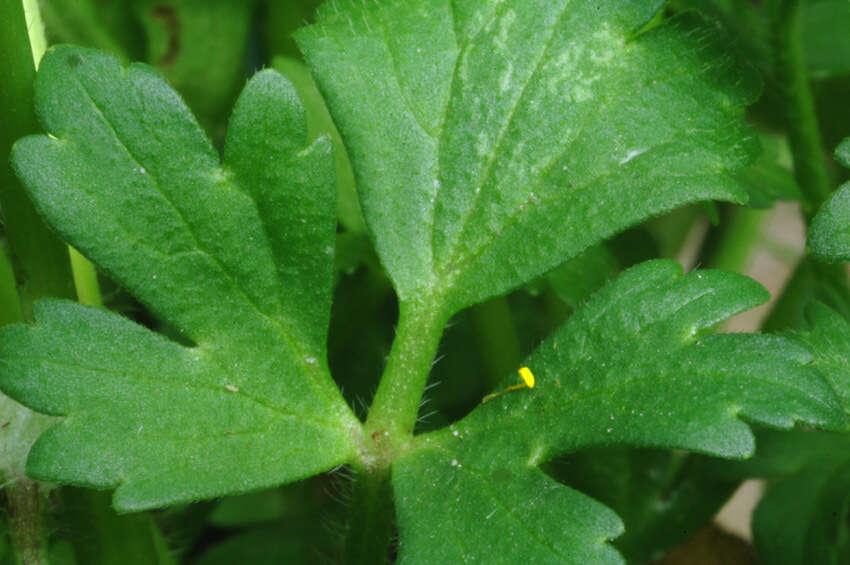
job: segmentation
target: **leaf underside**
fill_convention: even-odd
[[[0,388],[34,410],[66,418],[37,441],[28,460],[28,473],[40,479],[116,490],[116,508],[131,510],[257,489],[308,476],[350,459],[353,449],[349,434],[355,422],[327,370],[325,338],[330,308],[335,220],[333,162],[327,138],[308,144],[302,108],[291,84],[273,70],[256,74],[240,97],[230,123],[223,163],[177,94],[146,65],[123,66],[111,56],[83,48],[57,47],[47,52],[36,81],[36,109],[48,134],[21,139],[14,147],[13,164],[41,214],[66,239],[192,343],[180,346],[114,314],[60,301],[46,301],[36,307],[34,326],[16,326],[0,333]]]

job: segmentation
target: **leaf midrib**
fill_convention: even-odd
[[[264,401],[260,398],[247,394],[241,389],[237,392],[228,391],[224,386],[220,387],[188,380],[178,381],[172,379],[160,380],[138,371],[128,370],[121,371],[104,367],[95,367],[83,363],[63,361],[48,357],[28,355],[26,361],[36,361],[48,366],[55,366],[86,371],[90,373],[107,375],[121,379],[130,379],[161,386],[169,386],[211,392],[223,395],[229,395],[268,411],[278,419],[303,421],[315,427],[336,433],[340,431],[334,426],[326,422],[321,422],[312,417],[313,412],[301,413],[287,410]],[[0,358],[0,366],[9,367],[15,362]],[[68,406],[68,413],[60,414],[66,417],[77,410],[72,406]]]

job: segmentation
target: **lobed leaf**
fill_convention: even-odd
[[[354,449],[352,437],[358,426],[330,377],[326,361],[326,337],[330,308],[336,219],[332,159],[327,137],[308,145],[303,110],[292,85],[274,71],[262,71],[251,80],[238,101],[231,120],[223,164],[180,98],[155,71],[144,65],[122,66],[115,58],[86,48],[56,47],[47,52],[36,81],[36,109],[49,135],[26,137],[14,146],[13,163],[36,206],[53,228],[192,343],[174,343],[116,315],[60,301],[42,302],[35,310],[36,325],[14,327],[0,333],[0,389],[36,411],[66,418],[40,438],[29,455],[28,472],[37,479],[116,489],[115,507],[130,510],[253,490],[308,476],[350,459]]]
[[[833,195],[821,208],[813,220],[808,235],[808,245],[812,253],[819,258],[831,261],[850,261],[850,183],[846,183],[837,189]],[[850,169],[850,137],[841,143],[836,150],[836,160]]]
[[[402,563],[451,562],[492,562],[496,556],[508,556],[507,561],[583,563],[620,561],[616,553],[602,542],[619,534],[622,526],[609,510],[546,477],[536,466],[556,456],[588,446],[623,445],[682,449],[738,459],[754,453],[754,438],[744,420],[787,429],[799,420],[816,426],[843,427],[846,418],[830,387],[811,366],[808,351],[780,337],[753,335],[701,335],[718,323],[767,299],[766,292],[755,282],[738,274],[710,271],[683,274],[677,262],[658,260],[635,266],[599,291],[525,361],[537,377],[535,389],[508,393],[484,403],[449,429],[420,437],[416,449],[393,465],[393,481],[402,537]],[[463,535],[467,527],[482,531],[481,523],[493,524],[493,534]]]
[[[805,430],[796,430],[784,433],[763,431],[758,434],[759,450],[752,460],[723,465],[718,462],[710,466],[714,473],[737,478],[748,477],[770,478],[771,486],[756,508],[752,524],[755,546],[762,562],[783,565],[802,565],[813,562],[838,565],[845,562],[850,548],[847,544],[847,518],[850,514],[850,434]]]
[[[818,467],[788,478],[780,482],[770,490],[760,502],[753,516],[753,526],[754,543],[762,562],[780,565],[804,565],[808,563],[821,563],[827,565],[838,565],[846,562],[850,554],[850,546],[847,541],[848,534],[847,519],[850,514],[850,460],[845,460],[841,465],[830,467]]]
[[[629,564],[654,563],[680,544],[686,542],[711,521],[740,484],[739,480],[716,475],[704,456],[666,450],[642,449],[615,446],[583,450],[560,457],[547,466],[553,478],[584,493],[614,510],[625,524],[625,532],[613,542]]]
[[[630,225],[688,202],[716,199],[744,202],[746,195],[731,174],[753,160],[757,143],[741,121],[742,109],[757,94],[711,32],[687,16],[659,26],[649,25],[663,1],[613,2],[521,0],[345,1],[327,2],[319,11],[316,23],[297,36],[350,151],[365,216],[379,253],[403,302],[432,297],[450,313],[521,285]]]
[[[799,565],[814,561],[833,564],[844,563],[849,555],[847,519],[850,511],[850,433],[838,434],[802,432],[790,438],[769,437],[755,462],[758,470],[780,471],[785,476],[764,498],[757,509],[753,521],[755,543],[761,557],[767,562],[792,565]],[[822,373],[841,399],[845,411],[850,414],[850,325],[845,318],[821,303],[815,302],[808,307],[809,330],[794,332],[789,337],[811,350],[814,358],[814,366]]]
[[[763,431],[758,434],[758,454],[750,461],[712,465],[715,474],[731,477],[767,477],[775,483],[759,504],[752,521],[756,548],[765,563],[800,565],[811,562],[835,564],[844,563],[849,554],[847,519],[850,511],[850,436],[845,429],[838,433],[797,429],[791,433]],[[850,324],[840,315],[820,302],[812,302],[808,309],[809,330],[787,333],[791,340],[807,348],[813,356],[812,367],[819,371],[835,391],[846,414],[850,411]]]

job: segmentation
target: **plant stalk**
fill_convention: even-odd
[[[381,434],[387,438],[387,445],[399,445],[407,440],[412,433],[417,419],[419,406],[444,327],[449,317],[441,310],[431,305],[437,302],[426,301],[402,303],[396,335],[388,361],[373,401],[365,427],[367,435]]]
[[[15,554],[16,565],[44,565],[48,563],[46,541],[43,534],[41,512],[41,498],[38,484],[25,477],[16,477],[4,487],[6,497],[9,526]]]
[[[730,210],[730,214],[721,234],[718,242],[708,262],[710,268],[746,273],[755,247],[758,243],[765,223],[770,215],[770,210],[749,208],[736,206]]]
[[[70,257],[74,284],[77,295],[77,300],[82,304],[93,306],[102,307],[103,303],[96,269],[93,264],[75,249],[69,246]]]
[[[102,565],[175,565],[176,563],[152,515],[146,512],[119,515],[111,508],[111,493],[75,487],[63,487],[61,495],[67,521],[70,526],[75,555],[79,563],[88,563]]]
[[[826,163],[825,153],[820,133],[814,100],[809,82],[804,55],[801,27],[801,0],[780,0],[776,8],[774,23],[774,50],[777,61],[777,84],[782,88],[786,123],[793,160],[794,173],[803,195],[803,208],[807,219],[811,219],[832,191],[833,185]]]
[[[75,299],[67,246],[50,231],[36,212],[30,200],[12,171],[9,156],[13,142],[21,137],[38,131],[33,105],[33,83],[35,76],[35,66],[23,8],[21,0],[0,0],[0,63],[0,74],[3,78],[3,86],[0,90],[0,110],[4,124],[0,131],[0,207],[3,213],[5,233],[9,244],[10,255],[20,294],[24,316],[29,317],[32,302],[47,295]]]
[[[364,470],[359,473],[354,483],[353,502],[349,520],[349,530],[346,537],[344,560],[345,565],[373,565],[387,562],[389,549],[392,536],[394,513],[389,469],[383,468],[370,471]]]
[[[803,196],[802,205],[807,224],[830,194],[834,185],[828,170],[813,97],[805,65],[801,27],[801,0],[780,0],[774,12],[774,48],[777,60],[777,80],[779,87],[784,89],[783,100],[794,171]],[[798,267],[762,326],[762,331],[795,328],[803,321],[805,305],[815,296],[840,309],[841,299],[847,293],[847,281],[843,266],[824,263],[806,256]]]
[[[4,246],[0,246],[0,327],[13,323],[20,323],[23,319],[23,315],[21,309],[20,300],[12,267],[7,251]]]
[[[73,248],[69,246],[68,249],[73,281],[78,301],[83,304],[97,306],[103,306],[95,266]],[[23,0],[28,35],[35,69],[37,69],[47,49],[47,41],[38,0]]]

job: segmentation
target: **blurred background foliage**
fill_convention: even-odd
[[[760,253],[767,253],[783,270],[770,289],[778,295],[791,276],[781,304],[769,315],[765,309],[744,329],[800,327],[806,301],[815,295],[850,315],[846,276],[805,260],[794,270],[801,255],[800,243],[769,236],[777,203],[799,201],[801,193],[793,176],[782,102],[783,87],[773,44],[772,23],[778,0],[673,0],[667,13],[695,10],[728,34],[730,47],[748,60],[764,85],[762,99],[751,109],[750,118],[764,145],[762,157],[740,177],[751,191],[750,207],[711,204],[691,206],[650,221],[580,255],[525,288],[457,314],[446,331],[421,411],[418,430],[441,427],[469,412],[491,388],[595,290],[624,268],[652,257],[675,257],[687,266],[723,267],[757,276],[753,268]],[[179,91],[216,144],[221,147],[230,109],[247,78],[258,69],[272,66],[290,78],[304,100],[311,137],[329,134],[336,144],[339,199],[336,291],[329,337],[329,359],[333,374],[357,414],[364,417],[389,351],[398,314],[394,292],[372,249],[356,198],[355,179],[342,141],[290,34],[309,21],[320,0],[41,0],[40,7],[49,43],[72,43],[110,51],[126,61],[143,61],[156,67]],[[51,557],[54,564],[130,562],[125,555],[101,553],[87,558],[85,537],[120,536],[123,528],[153,527],[174,560],[202,565],[338,562],[344,537],[350,482],[348,469],[343,469],[273,490],[154,512],[152,527],[145,516],[75,518],[74,496],[51,497]],[[746,476],[691,454],[614,448],[584,451],[549,463],[550,475],[595,497],[619,512],[629,528],[616,544],[632,563],[645,563],[664,557],[671,548],[688,541],[664,558],[666,563],[750,563],[754,557],[750,545],[711,527],[712,519]],[[803,3],[802,32],[806,65],[825,147],[831,150],[850,130],[850,3],[846,0],[809,0]],[[105,305],[166,334],[171,331],[113,283],[100,276]],[[0,564],[11,563],[7,540],[0,535]],[[829,163],[835,186],[848,174]]]

